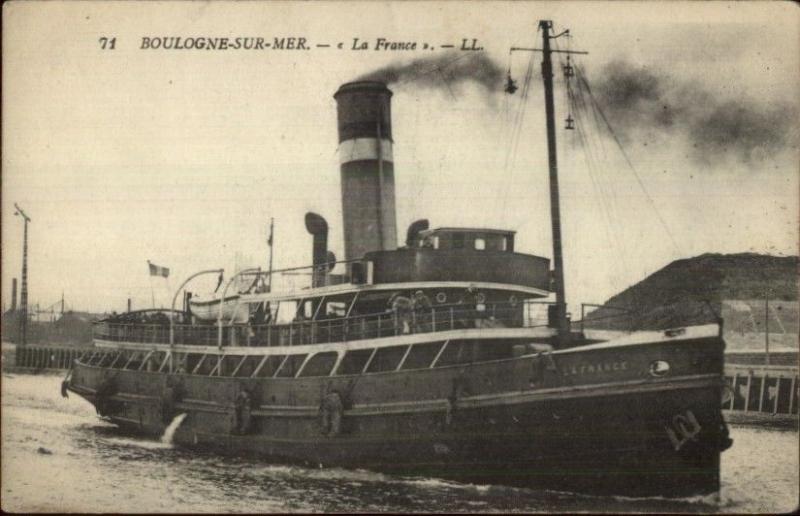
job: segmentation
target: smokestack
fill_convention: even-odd
[[[17,278],[13,278],[12,281],[12,291],[11,310],[12,312],[16,311],[17,307]]]
[[[312,287],[323,286],[327,267],[325,265],[328,260],[327,242],[328,238],[328,225],[325,219],[319,215],[308,211],[305,216],[305,223],[307,231],[313,236],[312,251],[313,274],[312,279]]]
[[[340,167],[341,175],[345,260],[359,259],[367,252],[378,250],[391,250],[397,247],[394,174],[392,148],[391,108],[390,104],[392,93],[382,81],[357,81],[342,85],[333,97],[337,100]]]

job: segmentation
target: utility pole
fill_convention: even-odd
[[[23,259],[21,281],[20,306],[20,342],[22,346],[26,345],[27,339],[27,328],[28,308],[27,301],[28,297],[27,280],[27,265],[28,243],[28,223],[32,221],[19,206],[15,202],[15,216],[21,216],[24,221]]]
[[[769,340],[769,291],[766,291],[765,294],[765,364],[770,366]]]

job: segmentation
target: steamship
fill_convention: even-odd
[[[123,314],[95,324],[93,349],[75,362],[62,387],[91,401],[100,416],[127,429],[160,436],[173,421],[175,445],[239,453],[316,467],[343,467],[481,483],[633,495],[684,496],[718,492],[720,454],[731,442],[720,411],[724,345],[719,324],[617,334],[577,330],[565,307],[560,245],[550,44],[553,25],[541,21],[549,148],[554,260],[517,251],[513,230],[453,227],[431,228],[427,220],[415,221],[407,230],[404,246],[397,245],[390,89],[379,81],[344,83],[334,95],[337,105],[345,257],[338,262],[328,249],[328,223],[312,212],[304,219],[313,244],[311,266],[280,270],[245,269],[221,283],[214,297],[184,299],[184,309]],[[210,270],[190,276],[174,295],[176,300],[189,281]]]

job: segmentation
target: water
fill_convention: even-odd
[[[371,472],[336,469],[314,469],[272,464],[248,458],[228,458],[186,451],[170,445],[165,432],[164,442],[126,435],[112,425],[100,421],[89,404],[75,395],[63,400],[59,395],[60,376],[2,375],[2,507],[5,511],[92,512],[504,512],[516,511],[529,512],[787,512],[798,506],[798,432],[732,427],[734,446],[723,455],[722,473],[723,485],[718,501],[715,496],[675,501],[655,498],[628,499],[494,486],[478,486],[427,478],[400,478]],[[177,428],[183,419],[178,416],[170,426]]]

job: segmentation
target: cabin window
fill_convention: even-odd
[[[93,356],[87,361],[87,365],[94,365],[92,366],[99,364],[105,356],[105,352],[99,352]]]
[[[125,365],[123,365],[123,369],[130,370],[136,370],[140,367],[141,363],[144,353],[140,352],[132,352],[132,353],[125,362]]]
[[[276,377],[283,378],[292,378],[296,375],[307,356],[307,354],[302,354],[298,355],[290,355],[285,361],[277,373]]]
[[[380,348],[376,351],[375,355],[368,367],[367,372],[370,373],[392,371],[396,370],[406,351],[409,346],[389,346],[391,347]]]
[[[232,376],[233,372],[242,360],[243,356],[239,355],[228,355],[223,357],[221,367],[220,376]]]
[[[187,355],[185,368],[186,372],[191,374],[196,366],[203,356],[204,355],[192,353]]]
[[[194,374],[201,375],[209,375],[216,366],[218,357],[217,355],[205,355]]]
[[[256,376],[264,378],[273,376],[283,362],[285,355],[270,355],[266,360],[261,368],[258,372]]]
[[[486,248],[486,240],[483,238],[475,238],[474,243],[474,248],[477,250],[485,250]]]
[[[477,362],[482,362],[505,359],[513,356],[513,346],[530,342],[526,340],[510,339],[502,340],[480,341],[474,340],[455,340],[449,341],[446,348],[442,353],[435,367],[440,367]]]
[[[424,369],[429,367],[441,348],[443,342],[435,342],[433,343],[426,343],[413,345],[408,355],[401,368],[402,370],[417,369]]]
[[[445,348],[436,364],[436,367],[443,367],[452,365],[465,364],[473,361],[473,351],[472,342],[468,341],[451,341],[447,343]]]
[[[187,353],[173,353],[172,361],[172,365],[173,369],[176,373],[183,374],[187,372]]]
[[[306,300],[303,304],[303,315],[305,319],[312,319],[314,315],[314,304],[312,300]]]
[[[293,322],[297,313],[298,305],[297,301],[293,300],[280,301],[278,308],[276,322],[278,324],[288,324]]]
[[[342,301],[327,301],[326,306],[325,314],[326,318],[345,317],[347,312],[347,304]]]
[[[155,352],[150,355],[145,364],[142,370],[145,371],[153,372],[158,370],[163,361],[165,353],[161,352]]]
[[[127,361],[130,357],[128,352],[124,351],[120,351],[114,359],[109,363],[109,367],[113,367],[115,369],[122,369]]]
[[[508,237],[504,236],[500,239],[500,248],[499,250],[503,251],[507,251],[508,249]]]
[[[236,377],[250,377],[256,368],[263,358],[263,356],[255,355],[247,356],[241,366],[237,363],[238,369],[235,374]]]
[[[99,361],[97,361],[95,365],[102,367],[107,366],[107,364],[109,364],[112,359],[111,357],[115,354],[114,352],[110,352],[110,353],[103,354]]]
[[[324,352],[313,355],[301,372],[300,376],[303,377],[328,376],[335,365],[338,355],[336,352]]]
[[[363,371],[364,367],[372,354],[374,350],[372,349],[360,349],[358,350],[352,350],[347,352],[341,362],[336,372],[337,375],[346,375],[359,374]]]

